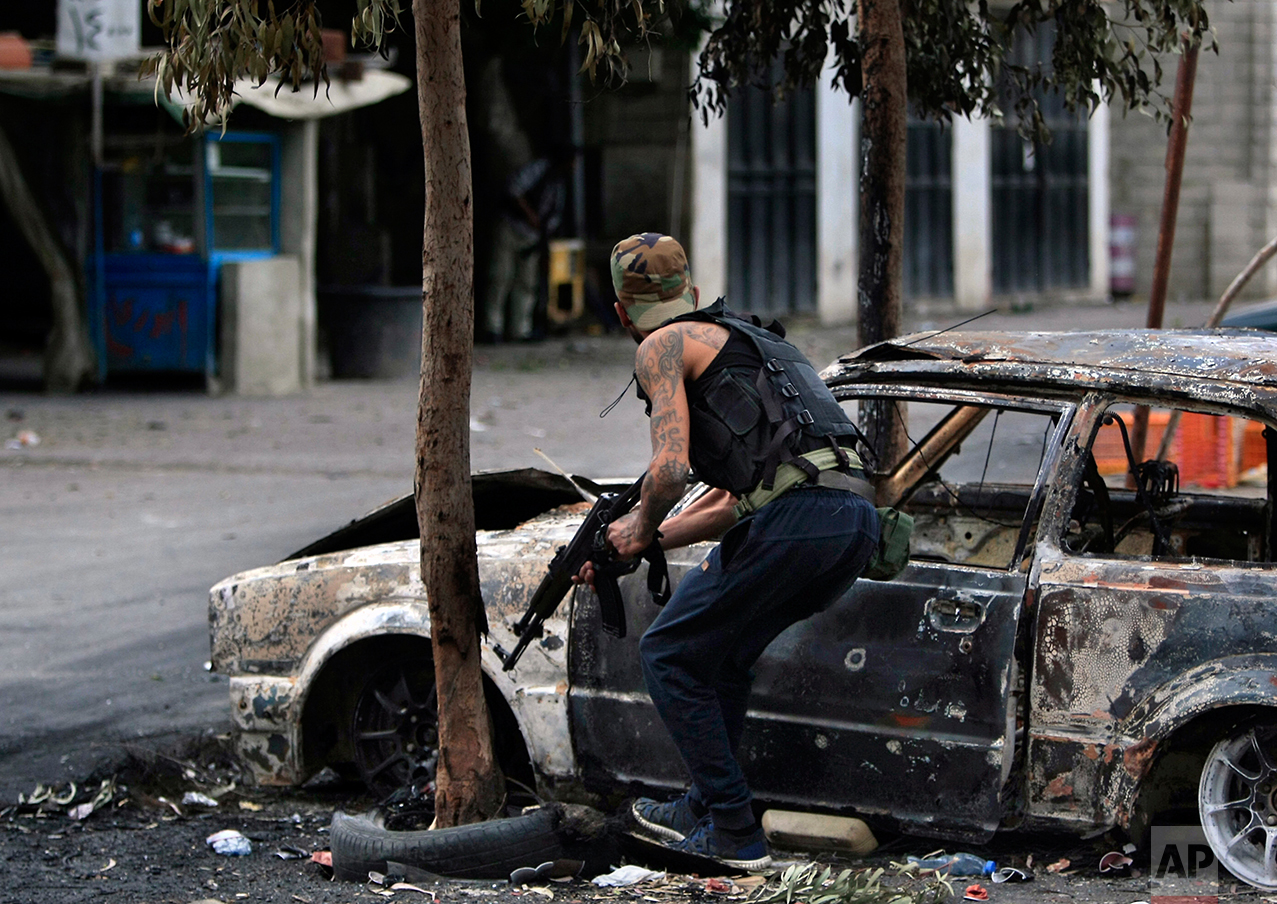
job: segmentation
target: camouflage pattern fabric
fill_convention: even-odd
[[[617,296],[626,309],[627,314],[638,329],[645,332],[656,328],[667,320],[695,310],[696,304],[687,257],[680,243],[670,236],[654,233],[632,235],[618,243],[613,250],[611,258],[612,277]]]

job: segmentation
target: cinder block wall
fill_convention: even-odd
[[[1171,273],[1169,296],[1173,299],[1217,298],[1254,253],[1277,233],[1277,9],[1277,0],[1210,1],[1209,10],[1219,43],[1219,53],[1205,52],[1200,56]],[[1166,125],[1134,111],[1123,117],[1114,109],[1111,134],[1112,213],[1138,217],[1137,294],[1147,297],[1151,281],[1165,181]],[[1244,298],[1277,294],[1277,266],[1272,265],[1252,283]],[[1173,94],[1179,57],[1163,59],[1165,93]]]

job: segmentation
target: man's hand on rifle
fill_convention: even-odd
[[[648,536],[645,540],[638,535],[639,514],[636,509],[608,525],[606,537],[607,547],[611,552],[614,561],[627,561],[639,555],[652,543],[654,536]],[[595,564],[591,561],[585,561],[578,574],[572,578],[573,583],[580,584],[584,583],[595,589]]]

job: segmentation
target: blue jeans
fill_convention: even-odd
[[[755,662],[770,642],[791,625],[826,608],[846,590],[866,566],[879,538],[878,514],[868,500],[847,491],[804,486],[790,491],[734,525],[698,569],[691,570],[639,642],[645,681],[652,700],[682,756],[693,780],[688,796],[698,810],[707,808],[719,828],[742,829],[754,825],[750,790],[735,755],[742,736]]]

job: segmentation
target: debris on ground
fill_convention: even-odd
[[[665,878],[667,874],[663,871],[653,870],[633,864],[620,867],[607,874],[596,876],[591,880],[592,884],[601,887],[616,887],[627,886]]]
[[[858,818],[770,809],[763,814],[762,825],[770,844],[787,849],[824,852],[835,851],[862,858],[877,849],[879,843],[866,823]]]
[[[1121,872],[1129,869],[1133,862],[1132,858],[1118,851],[1112,851],[1107,853],[1100,859],[1098,867],[1101,873]]]
[[[5,445],[7,450],[16,450],[38,446],[41,441],[39,436],[34,430],[20,430],[15,436],[7,441]]]
[[[885,868],[845,869],[835,875],[833,867],[816,863],[794,864],[785,869],[774,886],[769,882],[757,897],[750,899],[756,904],[776,904],[804,900],[819,900],[823,902],[874,902],[889,900],[895,904],[938,904],[954,896],[954,889],[944,876],[932,873],[924,875],[915,864],[892,862],[890,876]],[[884,878],[890,879],[890,887],[884,884]]]
[[[181,803],[184,806],[198,806],[208,808],[216,808],[220,805],[217,800],[203,793],[194,791],[188,791],[183,796]]]
[[[207,844],[217,853],[226,856],[246,856],[252,853],[252,846],[250,840],[237,830],[229,829],[213,833],[206,840]]]
[[[1016,867],[1008,866],[1000,868],[994,872],[990,878],[993,883],[1019,883],[1031,881],[1034,877],[1032,872],[1025,869],[1021,869]]]

